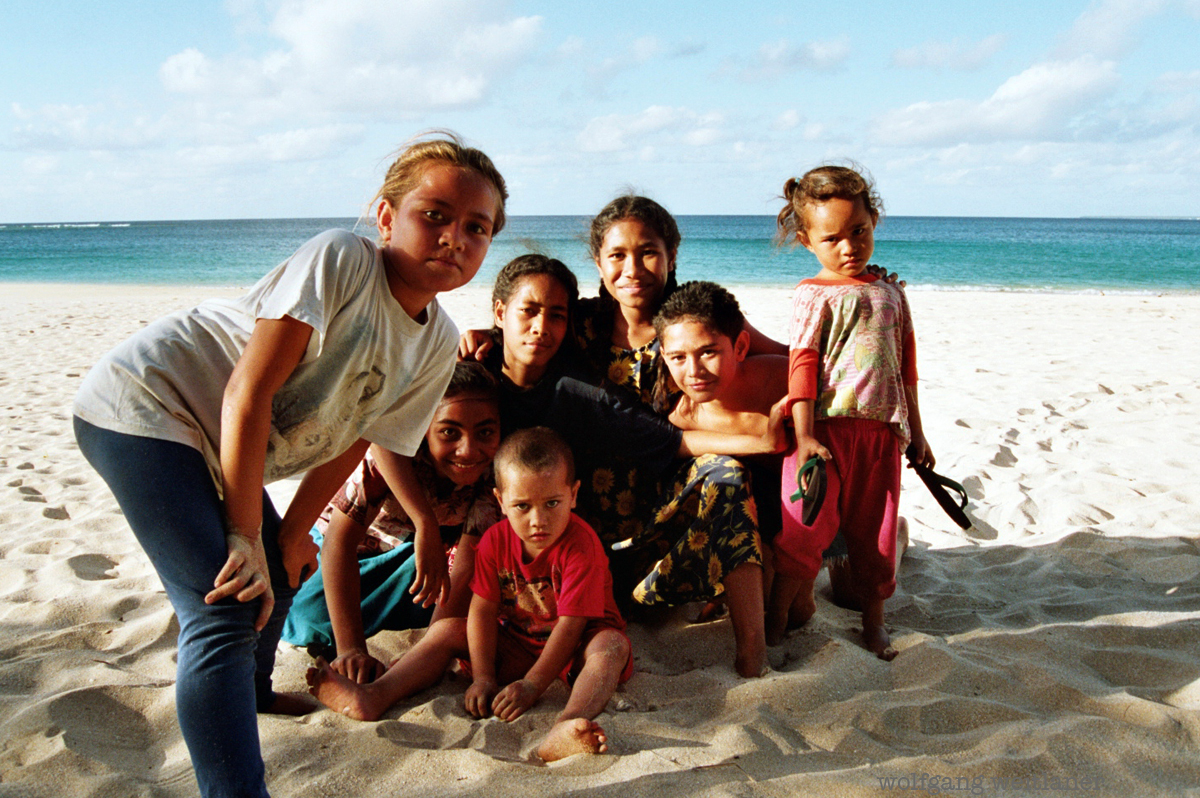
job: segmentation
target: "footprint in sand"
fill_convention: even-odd
[[[68,693],[52,700],[48,707],[50,719],[54,726],[62,730],[63,741],[68,748],[81,756],[103,763],[116,770],[143,776],[163,765],[164,757],[161,749],[152,746],[153,738],[151,726],[145,715],[121,703],[108,688],[89,688]]]
[[[18,488],[18,492],[22,495],[22,500],[28,502],[43,503],[47,502],[42,493],[33,487],[24,486]]]
[[[1018,458],[1013,453],[1012,449],[1006,446],[1000,446],[996,455],[991,459],[990,464],[1001,467],[1010,467],[1014,465],[1018,462]]]
[[[63,507],[50,507],[43,510],[42,515],[47,518],[53,520],[69,520],[70,516],[67,510]]]
[[[116,578],[117,574],[112,572],[117,567],[117,562],[101,554],[83,554],[68,558],[67,564],[81,580],[94,581]]]

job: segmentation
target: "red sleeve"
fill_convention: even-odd
[[[500,536],[506,531],[504,520],[489,528],[484,534],[476,548],[473,577],[471,583],[471,591],[485,600],[499,602],[501,598],[497,557],[497,546]]]
[[[572,538],[567,546],[561,547],[559,563],[561,571],[561,581],[556,603],[558,616],[601,618],[606,616],[605,587],[605,577],[608,573],[607,563],[597,558],[597,551],[603,554],[594,532],[579,523],[573,522],[570,531]]]
[[[785,412],[790,413],[795,402],[803,400],[813,400],[817,399],[819,360],[819,352],[814,349],[794,349],[789,350],[788,400]]]
[[[902,384],[909,386],[916,385],[918,381],[918,377],[916,361],[915,333],[910,329],[904,337],[901,358],[901,376]]]

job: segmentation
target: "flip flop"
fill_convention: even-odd
[[[926,486],[941,508],[963,529],[968,529],[972,526],[972,522],[967,516],[964,511],[968,501],[967,493],[963,485],[947,477],[938,474],[925,465],[910,461],[910,466]],[[946,489],[953,491],[958,494],[957,501]]]
[[[826,467],[825,462],[822,458],[815,456],[804,463],[797,473],[797,491],[791,495],[790,500],[794,503],[798,501],[802,502],[802,523],[806,526],[811,526],[819,514],[826,492]],[[804,480],[807,473],[809,476],[806,485]]]

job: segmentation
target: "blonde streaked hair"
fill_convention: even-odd
[[[488,156],[480,150],[467,146],[457,134],[446,130],[430,130],[411,139],[397,153],[386,174],[382,185],[369,204],[373,208],[377,202],[386,200],[394,208],[398,206],[403,197],[417,187],[423,177],[425,168],[434,162],[474,171],[491,183],[497,194],[497,207],[492,232],[493,236],[501,231],[506,223],[505,204],[508,194],[504,179]]]

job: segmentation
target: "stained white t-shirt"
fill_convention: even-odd
[[[344,230],[332,230],[314,237],[238,299],[214,299],[157,320],[107,354],[86,376],[75,399],[74,413],[87,422],[112,431],[182,443],[202,451],[218,488],[221,484],[219,453],[221,407],[224,389],[258,319],[294,318],[314,328],[301,362],[274,396],[264,481],[269,482],[302,472],[335,458],[362,437],[404,456],[414,454],[444,393],[454,367],[459,333],[436,300],[427,305],[423,324],[411,319],[389,292],[381,250],[369,240]]]

